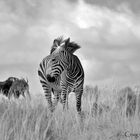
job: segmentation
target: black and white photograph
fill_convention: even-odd
[[[140,0],[0,0],[0,140],[140,140]]]

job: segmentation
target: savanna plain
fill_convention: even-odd
[[[31,102],[27,99],[14,99],[10,100],[10,101],[1,95],[0,100],[0,140],[131,140],[140,139],[140,128],[139,107],[139,103],[136,103],[135,113],[129,113],[134,115],[128,116],[126,114],[126,98],[124,98],[124,103],[118,102],[118,98],[123,95],[126,95],[129,90],[124,90],[117,88],[119,87],[111,88],[106,87],[102,88],[86,86],[83,94],[82,101],[82,111],[80,115],[77,114],[75,104],[75,97],[72,92],[69,96],[69,109],[63,112],[62,106],[59,102],[57,106],[55,111],[52,115],[47,108],[47,102],[43,93],[32,95]],[[131,90],[129,91],[133,91],[136,96],[137,94],[135,90]]]

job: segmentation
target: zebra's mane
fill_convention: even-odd
[[[81,48],[77,43],[73,42],[68,42],[68,44],[66,45],[64,45],[64,49],[69,52],[73,54],[77,49]],[[56,41],[59,46],[63,43],[64,43],[69,39],[64,40],[62,36],[59,37],[55,39],[51,48],[50,54],[52,54],[57,48],[58,46],[54,43],[56,43]]]
[[[51,48],[50,54],[51,54],[55,51],[58,46],[57,47],[55,43],[56,41],[59,46],[63,41],[63,36],[61,36],[55,39],[54,40],[53,44]]]
[[[73,53],[77,50],[81,48],[77,43],[73,42],[69,42],[68,46],[66,46],[66,50],[69,52]]]

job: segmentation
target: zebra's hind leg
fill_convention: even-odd
[[[77,90],[79,89],[75,90],[76,102],[76,108],[79,115],[81,112],[81,100],[83,92],[83,89],[81,89]]]
[[[63,110],[66,110],[66,101],[67,93],[67,89],[66,88],[62,90],[61,95],[61,101],[63,105]]]
[[[66,87],[62,90],[61,95],[61,102],[63,105],[63,110],[68,110],[69,109],[68,102],[68,96],[70,92],[70,89],[67,87]]]
[[[68,102],[68,92],[66,95],[66,103],[67,111],[69,109]]]
[[[67,88],[66,97],[66,103],[67,111],[69,109],[68,98],[71,91],[70,87]]]

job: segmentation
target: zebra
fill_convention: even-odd
[[[53,44],[51,48],[50,54],[43,59],[39,66],[38,73],[40,80],[42,86],[44,90],[46,98],[48,102],[48,107],[51,112],[53,112],[59,100],[60,100],[63,106],[63,110],[66,110],[66,104],[68,109],[68,94],[71,92],[75,92],[76,98],[76,108],[78,113],[82,112],[81,111],[81,100],[83,92],[84,76],[84,70],[81,63],[79,59],[76,55],[73,54],[76,50],[80,48],[80,46],[74,42],[70,42],[70,38],[64,40],[63,37],[57,37],[53,42]],[[54,97],[54,100],[51,99],[53,94]],[[53,93],[52,95],[51,92]]]
[[[19,79],[15,81],[14,81],[9,90],[8,96],[9,100],[13,95],[15,98],[19,98],[21,94],[25,99],[25,91],[28,96],[30,100],[31,98],[29,90],[29,88],[28,79],[26,82],[26,80],[22,78],[23,79]]]
[[[12,87],[13,82],[14,82],[19,79],[15,77],[9,77],[9,78],[2,82],[0,82],[0,90],[2,93],[4,95],[8,97],[8,95],[11,85]]]

